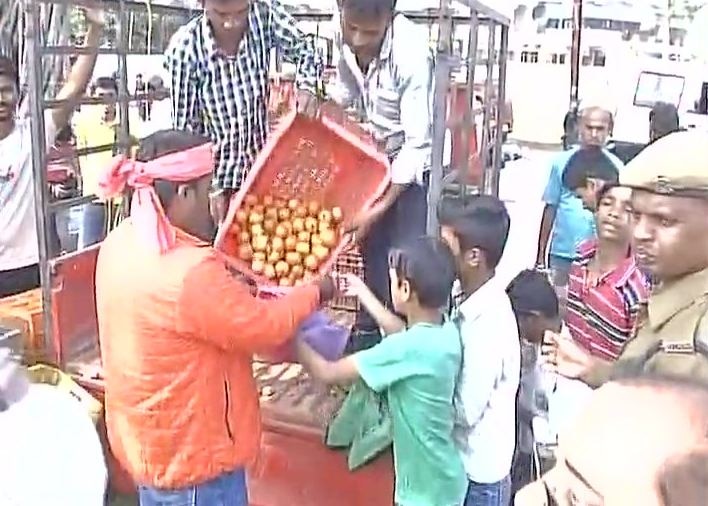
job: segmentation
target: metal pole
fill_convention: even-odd
[[[464,195],[467,187],[466,182],[466,176],[469,170],[469,162],[470,154],[469,137],[471,129],[476,130],[475,121],[475,116],[473,110],[475,102],[474,97],[475,95],[474,88],[476,64],[477,60],[479,19],[477,13],[474,9],[470,9],[470,16],[468,40],[467,63],[466,102],[463,113],[462,126],[462,152],[461,167],[457,167],[459,174],[460,195]]]
[[[478,45],[479,18],[477,12],[473,8],[470,12],[470,20],[469,27],[470,31],[469,35],[467,59],[468,71],[467,79],[470,93],[469,100],[470,105],[474,106],[474,83],[475,79]]]
[[[437,204],[442,192],[443,162],[445,138],[447,127],[447,112],[448,92],[450,84],[450,67],[452,18],[450,10],[450,0],[440,0],[439,27],[435,65],[435,87],[433,101],[433,111],[431,168],[428,192],[428,216],[427,225],[428,235],[437,236],[439,232],[439,227],[437,215]]]
[[[127,47],[126,40],[128,20],[127,12],[124,0],[119,0],[116,33],[116,50],[118,62],[118,67],[117,71],[118,79],[118,88],[119,96],[128,97],[129,93],[127,83],[128,83],[127,64]],[[118,136],[119,144],[119,152],[128,155],[130,151],[129,143],[130,139],[129,116],[129,102],[126,100],[119,102],[119,115],[120,119]],[[148,45],[152,42],[148,40]]]
[[[508,53],[508,38],[509,26],[501,26],[501,35],[499,57],[499,70],[498,83],[496,97],[497,102],[494,146],[492,164],[489,171],[485,171],[485,176],[484,189],[489,191],[492,195],[499,196],[499,179],[502,162],[502,148],[503,142],[506,107],[506,100],[505,96],[506,88],[507,61]]]
[[[577,104],[579,91],[579,78],[581,54],[583,11],[583,0],[574,0],[573,7],[573,28],[572,35],[571,58],[570,96],[570,104]]]
[[[566,149],[577,142],[578,138],[577,121],[578,112],[579,80],[582,45],[581,39],[583,18],[583,0],[574,0],[573,5],[573,23],[571,53],[570,85],[569,96],[569,111],[564,120],[563,148]]]
[[[30,100],[31,130],[34,146],[32,150],[32,165],[34,184],[34,202],[38,243],[43,316],[44,346],[47,359],[57,360],[54,340],[52,306],[52,277],[47,233],[53,220],[53,215],[47,204],[49,199],[46,172],[46,152],[44,111],[42,105],[44,96],[43,83],[43,67],[40,34],[40,8],[36,0],[25,0],[25,6],[28,19],[26,35],[28,41],[29,93],[25,100]]]
[[[496,50],[495,46],[496,42],[496,23],[489,19],[488,26],[488,42],[487,46],[488,52],[486,71],[484,99],[484,110],[482,134],[482,140],[480,148],[480,156],[483,173],[482,192],[486,194],[493,194],[494,182],[494,172],[489,154],[491,132],[490,125],[490,119],[493,101],[494,88],[493,84],[494,68],[496,61],[495,54]],[[497,110],[499,106],[497,103]]]

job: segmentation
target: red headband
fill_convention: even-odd
[[[211,174],[214,167],[213,146],[210,142],[195,147],[160,157],[148,162],[141,162],[121,156],[115,157],[102,174],[99,182],[100,196],[104,198],[110,198],[121,194],[127,185],[135,190],[131,203],[130,214],[134,224],[144,236],[146,241],[151,242],[161,254],[173,248],[175,241],[175,232],[168,220],[153,186],[155,179],[181,183],[189,182]]]

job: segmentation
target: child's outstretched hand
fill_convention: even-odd
[[[339,281],[339,286],[341,293],[345,296],[355,297],[359,298],[369,290],[361,278],[351,273],[338,275]]]

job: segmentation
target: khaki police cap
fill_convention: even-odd
[[[627,165],[620,173],[620,181],[621,185],[665,195],[688,196],[703,198],[708,198],[708,133],[694,131],[687,131],[674,133],[660,139],[648,146],[632,160]]]

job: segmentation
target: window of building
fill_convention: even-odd
[[[546,28],[551,29],[558,29],[561,23],[561,20],[553,18],[551,18],[546,20]]]
[[[550,55],[548,59],[548,63],[554,64],[558,64],[562,65],[565,64],[566,60],[566,54],[562,53],[554,53]]]
[[[521,62],[524,63],[538,63],[539,57],[539,53],[536,51],[522,51],[521,56]]]
[[[562,28],[564,29],[568,29],[572,28],[573,24],[573,22],[572,18],[567,18],[562,20]]]
[[[605,51],[598,47],[592,47],[589,54],[590,60],[589,65],[596,67],[605,67]]]
[[[610,29],[610,20],[605,19],[591,18],[586,18],[582,21],[585,28],[594,29]]]
[[[594,51],[593,52],[593,66],[603,66],[604,68],[606,61],[606,57],[604,52],[600,50],[596,50]]]

